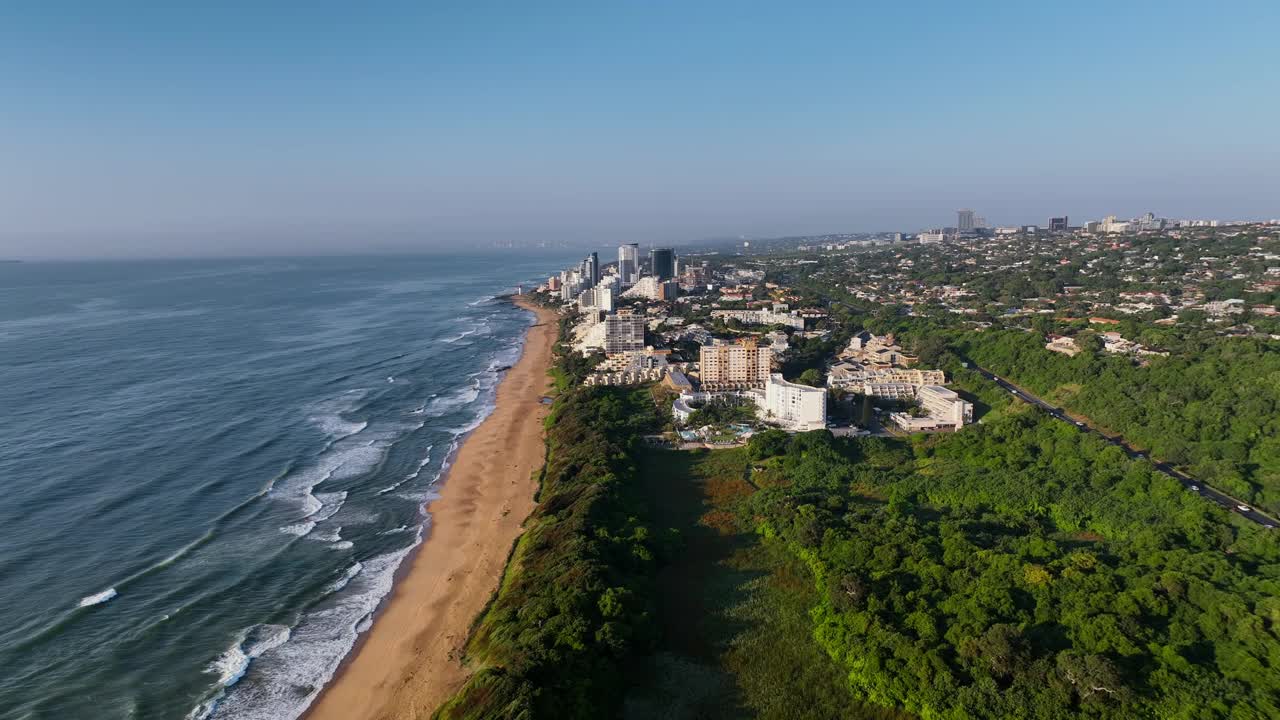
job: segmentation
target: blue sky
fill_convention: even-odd
[[[613,243],[856,230],[908,230],[953,222],[956,207],[973,207],[994,223],[1042,222],[1052,212],[1077,218],[1113,213],[1225,218],[1280,216],[1280,62],[1274,50],[1280,2],[861,3],[631,2],[412,3],[292,2],[164,3],[47,1],[0,6],[0,254],[146,254],[408,248],[418,244],[483,242],[511,236]]]

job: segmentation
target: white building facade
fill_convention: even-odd
[[[771,373],[766,383],[760,408],[766,420],[773,421],[790,431],[804,431],[824,429],[826,425],[826,402],[827,394],[825,389],[789,382],[779,373]],[[760,397],[757,390],[756,397]]]
[[[639,278],[639,244],[632,243],[618,246],[618,274],[622,284],[628,286],[635,284]]]
[[[955,392],[947,388],[936,385],[927,385],[919,388],[917,398],[921,406],[928,412],[929,416],[938,420],[941,424],[953,426],[956,430],[973,421],[973,409],[972,404],[964,400]]]

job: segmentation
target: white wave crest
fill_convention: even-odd
[[[317,493],[312,496],[322,505],[311,516],[309,520],[320,522],[330,519],[342,508],[348,496],[348,491],[339,491],[331,493]]]
[[[117,596],[118,593],[114,587],[112,587],[97,593],[86,596],[80,599],[77,607],[89,607],[107,602]]]
[[[477,333],[478,329],[473,328],[465,331],[455,336],[441,340],[444,344],[452,344]]]
[[[474,402],[485,388],[483,383],[479,378],[474,378],[470,384],[459,388],[444,396],[434,398],[424,406],[424,414],[430,417],[439,417],[470,404]]]
[[[291,630],[288,626],[264,624],[252,627],[242,632],[228,649],[208,666],[207,671],[218,675],[218,686],[214,695],[198,706],[188,716],[189,720],[203,720],[211,715],[225,696],[226,690],[240,681],[247,672],[252,661],[267,652],[284,644],[290,639]]]
[[[420,461],[417,467],[410,473],[400,480],[389,486],[378,491],[379,495],[391,492],[398,488],[405,483],[418,478],[421,472],[431,461],[431,451],[434,446],[429,444],[424,453],[424,457]]]
[[[283,533],[303,537],[307,536],[316,526],[316,522],[302,522],[281,527],[280,530]]]
[[[308,539],[314,540],[322,542],[335,543],[342,540],[341,534],[342,526],[336,525],[320,533],[313,533],[308,536]]]
[[[362,563],[358,562],[348,568],[340,578],[332,583],[327,589],[327,593],[335,593],[346,587],[350,581],[360,574],[364,567]]]
[[[296,502],[301,519],[281,531],[303,535],[311,531],[305,525],[328,519],[337,512],[346,497],[346,492],[312,494],[315,488],[325,482],[348,480],[372,471],[383,461],[391,446],[414,427],[401,425],[369,427],[354,435],[335,441],[312,463],[290,473],[276,482],[268,494],[273,497]]]
[[[355,421],[344,418],[343,414],[352,411],[368,391],[361,389],[349,391],[337,397],[318,402],[311,406],[307,419],[334,441],[356,434],[364,430],[369,424],[364,421]]]
[[[390,592],[396,569],[417,543],[405,548],[364,561],[361,570],[348,579],[348,583],[313,610],[309,611],[293,629],[289,641],[264,652],[254,660],[255,671],[238,682],[208,714],[209,718],[243,720],[277,720],[297,717],[305,711],[333,675],[343,658],[353,647],[359,634],[370,628],[370,618],[380,602]]]

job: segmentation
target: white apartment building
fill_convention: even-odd
[[[618,274],[622,284],[628,286],[635,284],[639,278],[639,245],[635,243],[619,245],[618,252]]]
[[[780,373],[773,373],[768,376],[763,394],[758,391],[753,391],[765,419],[777,423],[787,430],[796,431],[806,431],[826,428],[826,391],[822,388],[818,388],[786,381]]]
[[[941,424],[953,426],[956,430],[973,421],[973,409],[972,404],[960,398],[958,394],[951,390],[937,385],[926,385],[918,389],[917,398],[921,406],[928,412],[929,416],[938,420]]]
[[[867,382],[861,388],[861,392],[864,396],[888,399],[912,399],[916,397],[920,386],[909,383],[895,382]]]
[[[579,308],[584,310],[592,308],[607,312],[613,312],[616,308],[615,298],[616,294],[616,287],[602,284],[582,291],[578,297]]]
[[[915,388],[925,385],[940,385],[945,383],[945,373],[941,370],[928,370],[892,367],[870,367],[852,363],[843,362],[832,365],[827,376],[827,384],[831,387],[847,387],[858,388],[868,385],[890,384],[911,386],[910,397],[914,397]]]
[[[642,298],[660,301],[673,301],[677,299],[679,291],[679,284],[674,281],[662,281],[653,276],[646,276],[641,278],[630,288],[621,294],[623,298]]]
[[[797,315],[768,310],[715,310],[711,313],[714,318],[725,320],[733,319],[745,324],[766,325],[781,325],[800,330],[804,330],[804,319]]]
[[[752,337],[734,343],[703,345],[700,351],[700,380],[704,389],[715,390],[760,387],[768,380],[772,367],[773,354],[769,348],[760,348]]]

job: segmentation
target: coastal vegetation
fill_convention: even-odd
[[[1280,684],[1280,549],[1266,531],[1229,519],[1144,463],[1094,438],[1028,409],[952,435],[893,440],[870,438],[838,441],[823,431],[796,436],[783,446],[765,437],[750,449],[777,482],[752,495],[747,512],[767,544],[779,544],[807,565],[819,596],[812,609],[813,638],[845,671],[852,696],[875,704],[906,708],[925,718],[1013,717],[1036,718],[1234,718],[1278,716]]]
[[[845,686],[844,671],[813,640],[809,613],[819,596],[807,566],[778,543],[763,544],[742,512],[756,488],[746,447],[730,449],[682,451],[648,448],[639,455],[640,484],[654,509],[657,524],[680,530],[680,552],[659,570],[655,592],[659,637],[654,653],[636,667],[621,717],[629,719],[720,720],[749,717],[771,720],[806,717],[854,720],[907,720],[908,714],[855,701]],[[762,435],[787,439],[786,433],[774,430]]]
[[[466,660],[475,670],[463,688],[434,715],[438,718],[598,718],[614,716],[625,687],[623,666],[652,648],[655,639],[652,584],[659,563],[672,552],[673,537],[650,526],[648,506],[639,496],[634,451],[641,432],[657,423],[648,391],[574,386],[558,396],[547,421],[547,461],[542,474],[537,506],[514,550],[500,589],[476,625],[466,648]]]

